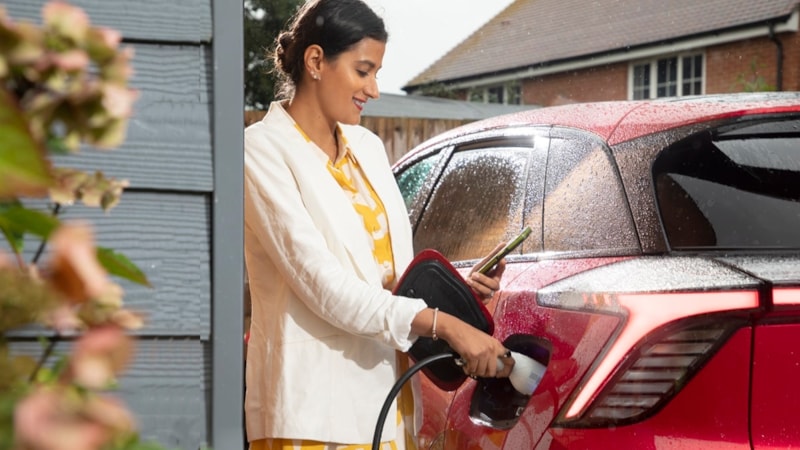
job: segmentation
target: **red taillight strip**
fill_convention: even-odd
[[[773,291],[773,304],[779,306],[796,305],[800,305],[800,289],[794,288],[774,288]]]
[[[628,318],[620,334],[570,406],[565,417],[569,419],[580,415],[614,370],[635,344],[652,331],[672,321],[697,315],[726,311],[743,310],[757,308],[759,304],[758,293],[754,291],[735,291],[733,292],[698,293],[654,294],[618,294],[614,300],[628,311]]]

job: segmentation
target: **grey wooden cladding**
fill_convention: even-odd
[[[134,44],[133,73],[130,85],[140,93],[134,107],[134,111],[129,123],[125,142],[120,147],[110,150],[82,149],[79,153],[55,158],[55,164],[89,170],[101,170],[108,176],[129,180],[131,187],[142,187],[171,190],[184,190],[209,192],[213,189],[211,128],[210,81],[210,56],[206,46]]]
[[[126,39],[174,42],[209,42],[211,38],[211,0],[174,0],[170,1],[156,0],[72,0],[68,2],[83,9],[89,16],[92,24],[112,28],[121,32]],[[3,3],[6,7],[8,14],[14,19],[27,19],[36,23],[41,23],[41,9],[47,0],[8,0]]]
[[[78,204],[62,207],[59,217],[63,223],[83,222],[91,225],[97,245],[122,253],[144,272],[153,287],[142,286],[117,277],[111,277],[124,289],[124,303],[126,308],[145,314],[145,326],[134,334],[182,337],[208,338],[210,331],[210,278],[210,226],[207,220],[210,214],[208,196],[200,194],[158,193],[128,191],[123,193],[120,203],[108,212]],[[24,261],[31,261],[41,241],[31,237],[25,240]],[[37,329],[29,329],[13,333],[17,337],[36,336]],[[27,201],[26,206],[39,210],[47,208],[42,201]],[[9,254],[8,245],[3,238],[0,242],[0,253]],[[39,265],[46,265],[50,254],[46,250]]]
[[[109,393],[115,397],[120,398],[134,415],[143,440],[160,442],[165,448],[194,450],[205,447],[207,440],[207,412],[210,407],[206,393],[210,388],[211,379],[207,376],[209,361],[207,343],[192,339],[149,339],[139,338],[136,342],[132,361],[119,378],[119,388]],[[38,360],[42,353],[42,346],[36,341],[11,342],[11,354],[30,356]],[[61,342],[56,345],[54,355],[47,361],[48,366],[70,351],[72,342]]]
[[[210,330],[210,231],[208,221],[210,213],[207,197],[203,195],[192,195],[157,193],[126,192],[117,206],[106,214],[99,209],[80,206],[67,207],[61,216],[62,220],[88,220],[93,227],[97,244],[123,253],[146,274],[153,288],[149,288],[121,280],[120,284],[125,291],[124,300],[126,307],[146,314],[145,327],[136,334],[152,335],[208,337]]]

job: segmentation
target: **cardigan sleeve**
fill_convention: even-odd
[[[394,296],[380,285],[372,284],[359,277],[355,269],[356,264],[343,245],[321,229],[320,220],[309,212],[304,194],[312,195],[300,188],[299,174],[290,167],[285,152],[275,148],[276,141],[267,137],[262,125],[249,127],[245,134],[245,225],[257,244],[278,269],[276,274],[258,274],[272,278],[275,284],[286,283],[291,291],[306,307],[332,325],[350,333],[375,339],[402,351],[407,351],[417,337],[411,333],[411,323],[417,313],[427,307],[423,300]],[[307,165],[318,161],[306,161]]]

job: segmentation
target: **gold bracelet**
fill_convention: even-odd
[[[432,336],[432,340],[436,341],[438,338],[436,331],[437,319],[439,309],[438,307],[434,309],[432,327],[432,333],[431,331]]]

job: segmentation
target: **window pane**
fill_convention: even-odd
[[[441,151],[421,160],[408,168],[398,175],[396,179],[407,208],[410,209],[416,197],[424,185],[427,178],[430,172],[437,164],[441,155]]]
[[[694,58],[694,77],[698,79],[701,79],[703,75],[702,69],[703,67],[703,56],[701,55],[696,55]]]
[[[522,228],[522,213],[525,202],[525,193],[529,148],[492,148],[455,152],[442,175],[440,183],[436,186],[415,233],[414,244],[416,253],[426,248],[435,248],[451,261],[455,261],[481,258],[501,242],[518,233]]]
[[[797,132],[798,121],[774,122],[787,134],[779,135],[754,132],[750,134],[737,133],[711,140],[708,134],[691,138],[664,151],[654,165],[654,173],[659,210],[668,240],[673,249],[698,249],[703,248],[734,249],[800,249],[800,170],[800,136]]]
[[[484,100],[484,91],[482,90],[471,90],[470,93],[469,101],[474,102],[483,102]]]
[[[504,99],[504,86],[498,86],[496,87],[492,87],[487,90],[488,94],[488,103],[503,103]]]
[[[578,251],[638,248],[638,239],[634,230],[633,221],[620,180],[606,148],[602,142],[583,136],[566,138],[551,138],[544,205],[544,251]]]
[[[662,59],[657,62],[657,97],[677,96],[677,58],[669,58],[667,59]]]
[[[679,95],[698,95],[702,93],[702,55],[692,55],[694,56],[685,57],[681,59],[682,67],[682,91]]]

